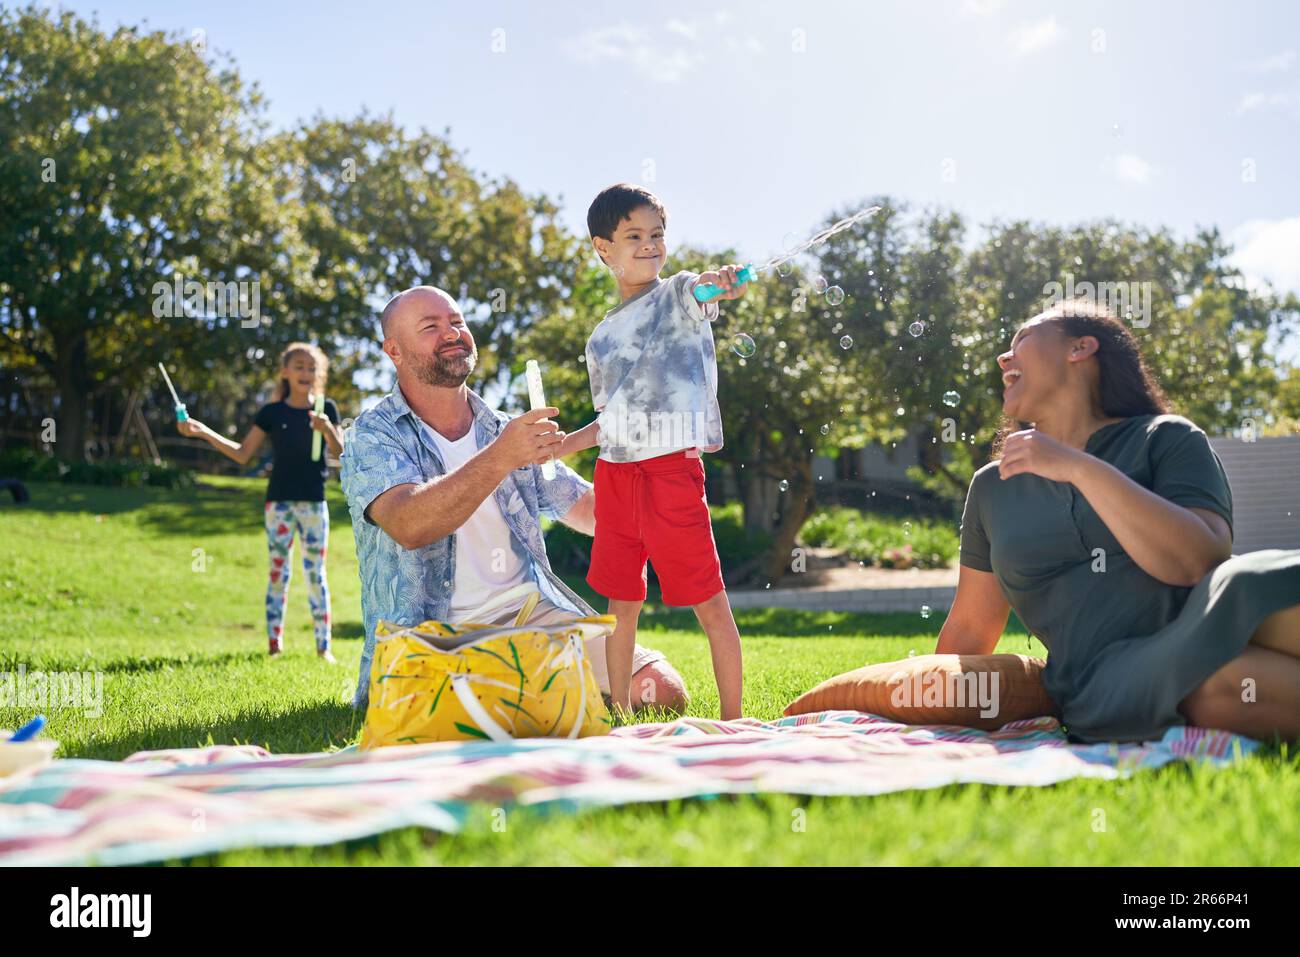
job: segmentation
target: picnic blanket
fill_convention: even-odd
[[[1077,777],[1115,778],[1180,760],[1221,764],[1253,751],[1259,743],[1227,732],[1175,726],[1158,741],[1136,744],[1071,745],[1053,717],[1011,722],[993,733],[951,726],[909,726],[861,712],[829,711],[766,722],[751,718],[726,722],[697,718],[616,728],[610,735],[573,740],[529,739],[510,742],[451,742],[280,756],[250,745],[142,752],[121,761],[63,759],[14,779],[0,779],[0,865],[134,864],[156,862],[239,847],[328,844],[413,825],[450,833],[461,829],[476,804],[494,808],[540,807],[563,810],[729,794],[866,795],[963,783],[1044,786]]]

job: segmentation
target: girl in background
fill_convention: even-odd
[[[313,431],[321,433],[330,453],[337,457],[344,447],[336,405],[327,398],[321,415],[314,411],[317,394],[323,394],[328,359],[316,345],[294,341],[281,354],[279,379],[272,401],[258,410],[252,427],[238,445],[193,418],[177,424],[182,435],[201,438],[240,465],[248,465],[269,435],[274,457],[263,510],[270,558],[265,608],[270,655],[281,654],[284,611],[291,571],[294,534],[300,541],[318,656],[332,664],[335,660],[331,652],[330,607],[325,568],[329,521],[324,491],[327,468],[324,453],[314,462],[311,453]]]

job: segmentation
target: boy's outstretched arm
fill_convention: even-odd
[[[698,285],[712,285],[721,287],[726,291],[715,298],[725,300],[733,300],[739,298],[744,294],[747,284],[737,282],[737,272],[745,267],[732,264],[717,269],[704,272],[699,275],[696,281]]]
[[[594,421],[574,432],[568,433],[562,441],[556,454],[556,458],[562,458],[595,446],[599,444],[598,437],[598,421]]]

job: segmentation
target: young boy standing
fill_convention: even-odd
[[[666,210],[658,198],[643,188],[621,183],[601,191],[588,211],[588,226],[595,251],[616,276],[621,302],[595,328],[586,346],[586,361],[597,420],[567,436],[561,445],[560,456],[600,445],[594,480],[596,527],[587,582],[607,599],[618,624],[605,645],[611,694],[615,707],[631,713],[631,672],[638,617],[646,595],[646,560],[653,562],[666,604],[692,607],[708,638],[724,721],[741,717],[742,666],[739,636],[724,585],[704,490],[704,470],[699,453],[717,451],[722,445],[721,417],[717,401],[717,366],[711,322],[717,315],[716,301],[703,306],[692,295],[696,284],[718,285],[726,291],[717,298],[736,299],[744,290],[736,282],[736,265],[697,275],[682,271],[663,281],[658,277],[666,259]]]

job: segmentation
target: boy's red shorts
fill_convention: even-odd
[[[704,490],[704,470],[701,458],[682,451],[637,462],[614,463],[598,458],[595,473],[595,533],[587,582],[599,593],[613,600],[636,601],[646,598],[647,558],[653,563],[665,604],[688,607],[705,601],[723,589],[724,585]]]

